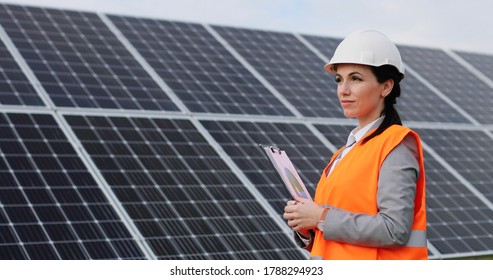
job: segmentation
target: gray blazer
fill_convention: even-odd
[[[408,135],[385,159],[380,169],[377,196],[377,201],[379,212],[375,215],[356,213],[336,208],[328,205],[324,207],[330,208],[325,219],[324,234],[325,239],[357,245],[375,247],[384,247],[388,248],[407,244],[410,235],[414,212],[414,202],[416,190],[416,182],[419,176],[418,150],[415,138]],[[305,247],[310,243],[304,240],[296,233],[295,240],[301,247]]]

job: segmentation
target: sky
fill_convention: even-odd
[[[489,0],[330,0],[0,0],[0,2],[88,11],[150,18],[222,25],[247,28],[343,38],[354,30],[370,28],[383,32],[393,41],[398,44],[448,49],[489,54],[493,54],[493,1]]]

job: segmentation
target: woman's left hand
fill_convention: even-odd
[[[289,201],[284,209],[285,213],[284,212],[283,218],[287,220],[287,224],[296,231],[303,231],[315,228],[323,212],[324,208],[320,206],[311,200],[311,199],[297,198],[294,200]]]

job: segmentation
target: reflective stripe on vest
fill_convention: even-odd
[[[410,247],[427,247],[427,235],[426,230],[412,230],[409,238],[407,243],[403,246]],[[319,204],[324,208],[330,208],[330,206],[325,204]]]

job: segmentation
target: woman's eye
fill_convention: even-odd
[[[358,77],[354,76],[352,78],[353,81],[361,81],[362,79]]]
[[[340,83],[341,82],[341,78],[337,77],[336,76],[335,81],[336,83]]]

